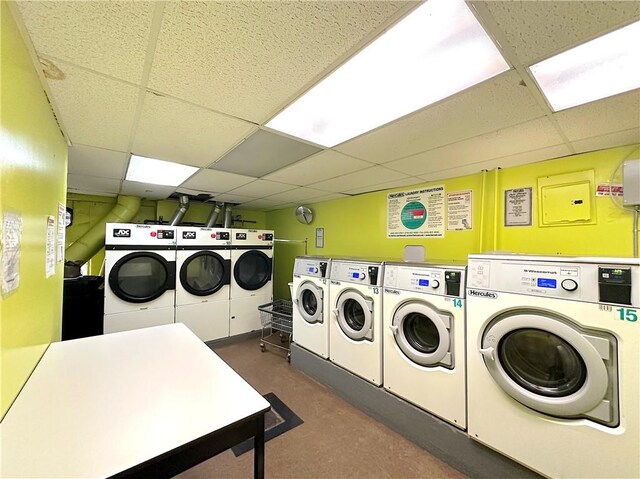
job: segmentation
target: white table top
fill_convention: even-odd
[[[0,477],[103,477],[113,475],[270,407],[268,402],[182,324],[174,324],[51,344],[30,378],[0,425]]]

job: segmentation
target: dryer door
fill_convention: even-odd
[[[489,372],[498,385],[508,394],[521,403],[537,411],[554,416],[566,418],[586,417],[609,426],[616,426],[619,422],[617,399],[617,341],[612,335],[596,331],[584,332],[562,317],[549,312],[514,312],[502,314],[489,324],[482,335],[480,349]]]
[[[251,250],[244,253],[235,261],[233,273],[236,283],[245,290],[253,291],[262,288],[271,279],[272,271],[272,259],[268,257],[265,253],[259,250]]]
[[[151,301],[161,296],[168,290],[175,289],[175,262],[169,262],[159,254],[145,251],[131,253],[119,259],[114,265],[109,274],[109,285],[112,291],[118,298],[131,303],[142,303]]]
[[[296,305],[301,316],[306,322],[311,324],[323,322],[323,291],[313,283],[306,280],[305,282],[301,283],[297,290],[297,294],[295,300]]]
[[[397,345],[408,359],[419,365],[430,367],[443,365],[448,368],[453,368],[453,348],[452,319],[450,315],[440,312],[426,303],[418,301],[410,301],[401,305],[395,310],[390,327]]]
[[[354,290],[347,290],[339,295],[334,312],[340,327],[344,334],[351,339],[356,340],[373,340],[373,302],[370,298],[366,298],[358,292]]]
[[[218,254],[212,251],[200,251],[190,256],[185,260],[180,269],[180,281],[184,289],[190,293],[197,296],[207,296],[215,293],[230,282],[230,260],[224,259]]]

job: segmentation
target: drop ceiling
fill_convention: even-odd
[[[594,150],[640,142],[640,90],[636,90],[553,114],[526,68],[531,64],[640,19],[640,1],[472,1],[466,2],[512,67],[509,71],[391,123],[329,149],[271,131],[264,126],[276,114],[417,6],[417,1],[222,1],[218,2],[70,1],[23,1],[12,3],[12,11],[35,50],[34,61],[49,66],[50,75],[42,74],[43,84],[70,145],[68,191],[106,195],[129,194],[160,200],[176,192],[211,195],[215,200],[235,203],[249,209],[270,210],[475,173],[483,169],[512,166]],[[124,181],[127,164],[131,153],[199,167],[199,171],[180,186],[170,187]]]

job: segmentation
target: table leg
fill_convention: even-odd
[[[263,414],[256,419],[256,434],[254,440],[254,479],[264,479],[264,442],[265,415]]]

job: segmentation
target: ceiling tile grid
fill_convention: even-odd
[[[573,1],[493,1],[471,2],[484,4],[491,14],[515,51],[518,58],[526,67],[555,54],[587,41],[640,17],[640,1]]]
[[[615,132],[600,136],[578,140],[571,143],[576,153],[582,153],[602,149],[602,145],[605,144],[609,147],[623,146],[635,144],[640,144],[640,125],[639,127],[633,128],[627,130]]]
[[[233,194],[231,193],[221,193],[223,194],[218,194],[214,196],[214,201],[218,202],[222,202],[236,204],[240,204],[244,203],[249,202],[255,199],[254,197]]]
[[[170,98],[147,92],[145,96],[132,148],[134,154],[166,160],[201,167],[206,167],[256,129],[253,124],[213,112],[209,110]]]
[[[154,2],[134,1],[18,1],[16,3],[36,49],[39,54],[53,57],[137,84],[141,79],[153,12]]]
[[[207,169],[201,169],[179,186],[182,188],[187,188],[203,192],[218,193],[224,193],[257,180],[257,178],[240,175]]]
[[[174,192],[176,188],[172,186],[168,186],[151,184],[125,180],[122,182],[122,186],[119,193],[126,195],[138,196],[142,198],[151,200],[166,199]]]
[[[284,203],[285,202],[297,202],[306,201],[313,198],[327,194],[325,191],[304,187],[300,187],[291,190],[276,194],[266,197],[266,199],[273,201]]]
[[[72,192],[90,194],[107,194],[111,195],[120,193],[121,180],[117,179],[107,178],[92,176],[72,174],[68,174],[67,181],[67,189]]]
[[[139,90],[135,87],[125,84],[68,64],[61,64],[57,66],[65,73],[64,80],[49,80],[49,85],[55,102],[59,110],[68,135],[72,143],[76,143],[120,151],[127,151],[133,125]]]
[[[422,178],[416,177],[409,177],[407,178],[393,181],[389,181],[365,187],[349,189],[344,192],[352,195],[356,195],[370,192],[390,189],[410,186],[411,185],[415,185],[423,182]]]
[[[70,146],[68,154],[68,170],[69,174],[101,177],[115,179],[123,179],[128,161],[129,157],[126,153],[122,152],[91,147],[77,144]]]
[[[260,198],[287,191],[294,189],[295,187],[291,185],[265,180],[259,179],[229,191],[229,193],[257,198]]]
[[[411,115],[389,125],[338,146],[334,149],[371,162],[384,163],[412,155],[424,151],[543,116],[544,112],[526,87],[520,84],[521,79],[517,72],[512,70]]]
[[[151,88],[257,123],[265,121],[334,62],[360,44],[390,19],[412,6],[412,2],[368,1],[312,2],[288,2],[223,1],[219,2],[167,2],[149,82]]]
[[[330,192],[343,193],[358,188],[379,184],[385,181],[392,181],[404,179],[408,176],[381,166],[372,166],[365,169],[313,184],[313,188]]]

